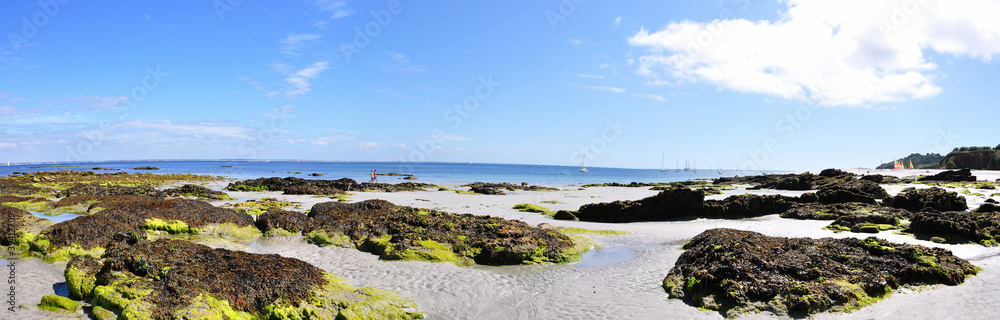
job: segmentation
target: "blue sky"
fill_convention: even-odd
[[[43,4],[4,1],[0,11],[0,162],[142,159],[279,159],[480,162],[651,168],[697,159],[698,166],[772,170],[871,166],[916,152],[947,152],[957,146],[996,146],[1000,141],[996,124],[999,79],[1000,25],[989,13],[1000,12],[1000,4],[984,0],[938,2],[902,1],[598,1],[594,0],[536,1],[149,1],[102,4],[80,1],[43,0]]]

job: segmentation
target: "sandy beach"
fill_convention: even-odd
[[[510,209],[517,203],[539,204],[554,210],[576,210],[583,204],[621,200],[636,200],[658,194],[648,188],[594,187],[578,190],[579,186],[565,185],[558,191],[519,191],[493,196],[457,193],[453,191],[397,192],[360,192],[350,195],[349,202],[380,198],[399,205],[437,209],[448,212],[498,216],[535,225],[545,223],[559,226],[631,232],[621,236],[592,236],[602,246],[583,255],[579,262],[562,265],[551,264],[495,267],[485,266],[457,266],[452,264],[414,261],[382,261],[375,255],[353,249],[315,246],[304,242],[301,236],[262,239],[247,246],[231,245],[226,247],[254,253],[276,254],[302,260],[344,278],[354,286],[372,286],[398,291],[401,295],[415,300],[428,319],[723,319],[718,312],[700,310],[676,299],[668,299],[660,283],[682,252],[681,247],[687,240],[707,229],[724,227],[758,232],[772,236],[803,237],[866,237],[870,235],[846,232],[838,233],[820,229],[831,221],[784,219],[774,215],[751,219],[729,220],[700,219],[688,221],[612,224],[553,220],[540,214]],[[959,286],[937,286],[929,289],[895,293],[888,299],[849,314],[818,314],[816,319],[992,319],[1000,316],[1000,296],[992,294],[1000,283],[1000,249],[980,246],[939,244],[885,231],[876,236],[895,242],[946,248],[984,270]],[[66,290],[62,272],[65,263],[46,264],[37,259],[17,261],[18,305],[37,304],[41,296]],[[281,194],[277,192],[226,192],[241,200],[269,197],[302,205],[298,210],[303,212],[317,203],[337,200],[326,197]],[[799,196],[806,191],[751,190],[739,186],[707,199],[718,199],[745,193]],[[39,319],[60,318],[56,314],[29,308],[18,312],[18,319]],[[923,170],[878,170],[879,174],[905,176],[928,174]],[[993,181],[1000,177],[999,172],[973,172],[979,179]],[[892,195],[909,186],[920,188],[928,186],[916,185],[882,185]],[[988,197],[964,195],[973,210]],[[764,313],[741,317],[747,319],[774,319],[776,315]],[[228,182],[213,182],[206,186],[220,191]],[[80,312],[62,318],[79,318],[85,316]],[[216,206],[236,201],[215,201]],[[853,173],[864,174],[868,171],[854,169]],[[540,203],[552,199],[561,203]]]

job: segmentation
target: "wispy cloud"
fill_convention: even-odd
[[[582,45],[583,41],[578,39],[572,38],[568,40],[570,41],[569,42],[574,45],[578,46]]]
[[[285,91],[286,97],[293,98],[311,91],[311,85],[310,80],[318,77],[320,73],[328,68],[328,62],[322,61],[324,62],[317,62],[310,66],[300,70],[291,75],[284,80],[290,85],[290,88]]]
[[[314,145],[329,145],[336,142],[355,140],[357,137],[346,135],[335,135],[331,136],[325,136],[312,139],[310,143]]]
[[[588,86],[587,89],[592,90],[607,91],[615,93],[622,93],[626,92],[626,89],[624,88],[605,86]]]
[[[118,104],[128,99],[126,96],[110,96],[88,95],[75,96],[75,97],[51,100],[45,102],[45,104],[52,105],[65,105],[81,107],[89,111],[102,111],[114,109]]]
[[[654,94],[636,94],[633,96],[637,97],[650,99],[662,102],[666,102],[667,100],[666,98],[660,95]]]
[[[467,137],[462,136],[452,135],[445,134],[437,138],[440,140],[447,141],[467,141],[472,139]]]
[[[620,25],[622,21],[622,17],[621,16],[617,17],[614,21],[614,25],[616,26],[620,26]]]
[[[404,54],[392,52],[386,52],[383,56],[381,68],[384,72],[402,75],[410,75],[428,70],[426,65],[415,65],[411,64],[411,60]]]
[[[343,18],[349,16],[354,13],[354,10],[346,7],[348,3],[346,1],[328,0],[315,0],[315,5],[321,10],[326,11],[333,15],[329,18],[334,19],[338,19]]]
[[[598,75],[582,74],[575,74],[579,77],[583,78],[598,79],[604,79],[606,78],[602,75]]]
[[[275,91],[269,90],[265,88],[259,83],[255,81],[248,77],[237,77],[237,79],[243,80],[249,82],[250,85],[255,89],[264,93],[264,95],[270,98],[273,98],[277,96],[279,92]]]
[[[308,45],[315,42],[321,38],[321,35],[315,34],[294,34],[280,41],[281,45],[280,52],[290,56],[301,56],[304,48]]]
[[[356,146],[360,148],[377,148],[382,147],[377,143],[371,142],[367,142],[365,143],[359,143],[354,146]]]

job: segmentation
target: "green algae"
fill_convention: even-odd
[[[321,247],[333,245],[333,246],[349,248],[354,248],[355,246],[354,242],[347,236],[339,233],[329,234],[324,230],[315,230],[305,235],[306,241]]]
[[[462,259],[454,252],[451,245],[441,243],[431,240],[418,241],[418,243],[422,249],[415,249],[409,248],[397,254],[398,257],[403,260],[413,260],[433,262],[448,262],[458,264],[469,264],[468,259]]]
[[[68,298],[55,295],[47,295],[42,297],[39,305],[38,306],[39,308],[51,311],[76,311],[79,307],[79,303]]]
[[[177,234],[198,233],[196,232],[192,232],[192,228],[189,227],[188,224],[182,221],[176,220],[165,221],[157,218],[150,218],[145,220],[145,230],[161,231],[165,231],[171,234]]]
[[[69,296],[74,299],[81,300],[85,300],[91,297],[93,291],[96,286],[96,280],[93,275],[89,275],[85,272],[80,270],[73,266],[69,266],[64,270],[64,275],[66,279],[66,283],[69,290]]]
[[[29,201],[11,202],[0,203],[0,205],[4,205],[15,208],[21,209],[26,211],[41,212],[45,212],[53,209],[53,203],[48,201],[37,201],[27,200]]]
[[[117,315],[113,312],[99,306],[93,306],[89,313],[98,320],[112,320],[117,319]]]
[[[512,208],[524,212],[530,212],[546,214],[552,214],[555,212],[547,208],[533,204],[522,203],[513,206]]]
[[[129,287],[126,281],[120,281],[108,286],[98,286],[94,288],[92,304],[109,310],[117,314],[119,319],[148,319],[152,317],[152,311],[155,306],[151,303],[142,299],[146,296],[152,293],[152,289],[145,289]],[[123,276],[118,279],[127,278]]]
[[[313,291],[309,300],[300,302],[298,306],[292,306],[283,301],[279,301],[266,307],[260,319],[408,319],[423,319],[423,313],[408,311],[416,308],[416,304],[411,300],[400,297],[394,291],[368,287],[356,289],[345,282],[343,278],[328,273],[324,276],[328,283]]]
[[[242,320],[252,320],[258,318],[250,313],[234,310],[227,301],[217,299],[205,293],[201,293],[195,298],[191,304],[184,308],[174,312],[174,318],[185,319],[219,319]]]
[[[47,253],[45,257],[46,262],[63,261],[67,261],[78,255],[88,255],[98,257],[102,256],[106,249],[102,247],[96,247],[89,249],[83,249],[77,244],[72,244],[74,245],[59,248],[54,251]]]
[[[220,224],[211,224],[196,228],[191,228],[193,234],[205,236],[215,236],[249,242],[253,241],[261,236],[261,232],[253,224],[244,227],[240,227],[234,223],[227,222]]]

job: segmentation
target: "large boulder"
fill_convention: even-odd
[[[918,181],[937,181],[960,182],[974,182],[978,179],[972,174],[970,169],[962,169],[960,170],[945,171],[932,176],[928,176],[918,179]]]
[[[853,203],[815,204],[797,204],[791,208],[782,213],[780,217],[794,219],[825,220],[834,220],[841,217],[853,216],[878,215],[892,217],[899,219],[909,219],[913,214],[906,210],[872,204],[860,203],[855,202]]]
[[[903,189],[897,196],[884,199],[883,204],[892,207],[904,209],[915,212],[920,211],[926,208],[941,211],[958,211],[968,209],[966,199],[955,192],[950,192],[938,187],[922,189],[910,188]]]
[[[705,201],[704,208],[704,213],[700,216],[708,218],[747,218],[773,214],[778,214],[787,210],[795,204],[795,199],[779,195],[755,195],[748,194],[744,195],[736,195],[728,197],[722,200],[711,200]]]
[[[120,319],[189,319],[196,318],[219,319],[282,319],[299,317],[329,319],[422,319],[422,314],[411,311],[416,304],[387,291],[373,288],[355,289],[339,277],[332,275],[298,259],[211,248],[185,241],[171,240],[148,241],[143,235],[117,233],[104,254],[99,258],[84,256],[77,257],[68,264],[65,272],[70,293],[74,298],[90,300],[95,309],[108,310]]]
[[[266,235],[277,235],[291,233],[299,233],[305,228],[309,221],[309,217],[301,213],[276,209],[270,209],[256,218],[255,224],[260,231]]]
[[[978,268],[945,249],[893,243],[873,237],[865,239],[848,238],[840,239],[825,238],[821,239],[772,237],[753,232],[728,229],[711,229],[700,234],[684,245],[685,250],[663,281],[663,287],[671,298],[683,299],[694,306],[718,311],[728,317],[764,311],[795,317],[805,317],[815,313],[827,311],[848,311],[863,307],[883,298],[900,287],[938,284],[957,285],[978,272]]]

